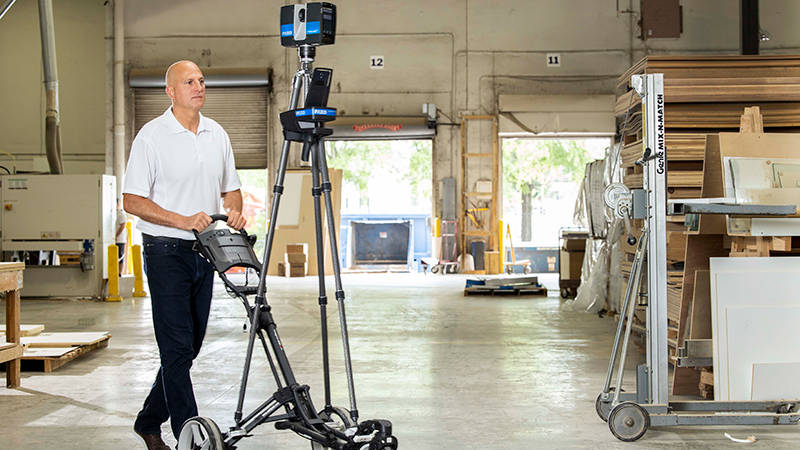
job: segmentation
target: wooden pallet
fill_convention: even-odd
[[[22,370],[29,371],[43,371],[48,373],[92,351],[107,347],[111,336],[107,334],[104,338],[88,345],[84,345],[76,347],[50,347],[32,348],[23,353],[22,360]]]
[[[525,286],[521,287],[516,286],[512,287],[473,287],[465,288],[463,296],[476,295],[507,296],[537,295],[538,296],[547,296],[547,290],[545,287]]]

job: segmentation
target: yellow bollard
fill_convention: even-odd
[[[118,254],[118,247],[114,243],[108,246],[107,268],[108,270],[108,294],[105,301],[122,301],[119,291],[119,277]]]
[[[132,274],[132,264],[130,260],[130,247],[133,241],[132,236],[132,222],[128,221],[125,224],[126,233],[125,231],[126,239],[125,243],[126,245],[126,251],[124,261],[124,271],[126,275]]]
[[[503,221],[499,219],[498,234],[498,245],[500,252],[500,269],[499,273],[505,273],[505,255],[504,238],[504,234]]]
[[[433,234],[434,232],[434,237],[441,237],[441,219],[438,217],[436,217],[435,220]]]
[[[133,297],[146,297],[147,295],[143,288],[142,254],[140,245],[132,245],[130,255],[132,255],[132,262],[134,278],[134,290]]]

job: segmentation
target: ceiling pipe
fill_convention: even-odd
[[[17,0],[5,0],[2,2],[2,6],[0,6],[0,19],[3,19],[2,18],[15,2]]]
[[[58,76],[57,71],[53,13],[51,0],[38,0],[39,10],[42,54],[46,100],[45,119],[45,147],[51,174],[63,174],[63,169],[61,150],[60,119],[58,99]]]

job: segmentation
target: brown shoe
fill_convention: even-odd
[[[144,441],[146,445],[148,450],[171,450],[162,439],[160,434],[143,434],[135,431]]]

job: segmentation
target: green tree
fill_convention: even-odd
[[[403,176],[403,179],[408,182],[411,187],[412,193],[416,198],[432,198],[432,160],[431,141],[412,141],[413,151],[409,159],[408,169]]]
[[[540,200],[549,194],[552,184],[559,181],[570,181],[579,182],[583,176],[586,164],[592,160],[587,150],[575,140],[508,139],[503,141],[503,168],[504,184],[520,194],[522,207],[521,236],[523,241],[530,241],[532,230],[531,222],[533,202]]]

